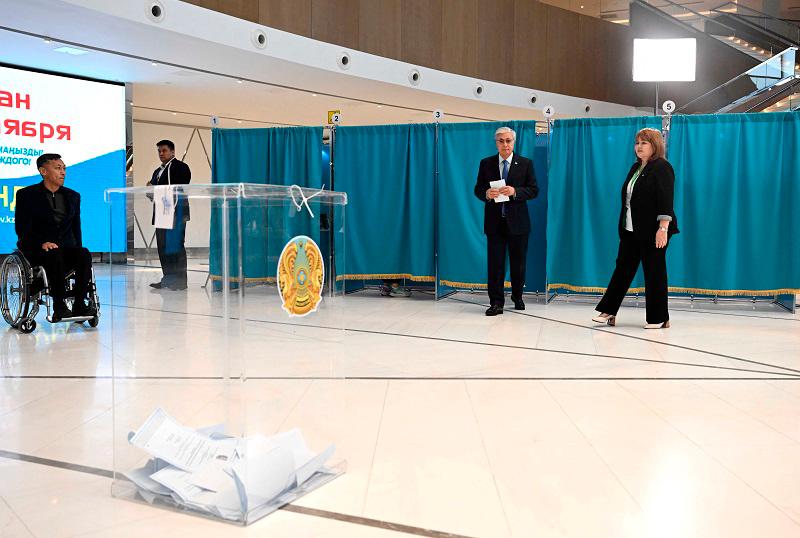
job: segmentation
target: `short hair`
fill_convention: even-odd
[[[645,141],[651,144],[654,150],[653,155],[654,158],[665,158],[665,145],[663,137],[659,130],[651,128],[644,128],[636,133],[635,140],[640,140]]]
[[[36,161],[37,169],[41,167],[48,162],[62,159],[61,155],[54,153],[44,153],[38,157]]]
[[[158,147],[163,146],[167,146],[171,151],[175,151],[175,147],[174,143],[170,140],[165,139],[158,142],[157,142],[156,146]]]
[[[500,135],[506,133],[511,133],[512,136],[515,141],[516,139],[516,135],[515,131],[508,127],[503,126],[505,127],[501,127],[496,130],[494,136],[495,140],[497,139],[498,135]]]

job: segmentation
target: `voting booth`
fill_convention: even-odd
[[[246,525],[340,476],[347,469],[337,430],[347,415],[342,365],[344,356],[344,287],[336,275],[344,273],[345,193],[250,183],[222,184],[106,189],[106,202],[111,213],[123,208],[127,215],[128,259],[109,256],[108,279],[104,286],[104,317],[112,328],[105,343],[112,355],[113,401],[113,496]]]

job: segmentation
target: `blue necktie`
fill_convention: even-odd
[[[503,163],[503,167],[501,177],[504,180],[506,180],[508,175],[508,168],[509,164],[507,160],[503,160],[502,165]],[[501,204],[501,213],[502,217],[506,217],[506,209],[505,202],[504,202],[502,203]]]

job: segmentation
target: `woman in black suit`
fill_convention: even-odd
[[[631,168],[622,187],[621,196],[622,203],[618,226],[620,241],[616,266],[607,290],[595,309],[601,314],[591,319],[596,322],[614,326],[619,308],[641,262],[644,270],[646,294],[646,329],[669,328],[667,273],[665,255],[667,246],[671,236],[679,232],[673,208],[674,186],[674,174],[672,166],[665,158],[665,145],[660,131],[646,127],[637,133],[634,147],[637,160]]]

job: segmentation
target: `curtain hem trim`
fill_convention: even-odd
[[[397,279],[406,279],[418,282],[435,282],[435,276],[426,276],[414,275],[406,273],[398,273],[396,274],[352,274],[338,275],[336,278],[337,281],[348,280],[367,280],[390,279],[392,280]]]
[[[800,289],[786,288],[763,290],[720,290],[697,288],[675,287],[669,287],[668,290],[674,293],[686,293],[704,295],[731,296],[768,296],[790,294],[800,294]],[[582,292],[605,293],[606,288],[598,287],[575,286],[569,284],[556,283],[547,285],[547,290],[564,289],[577,292]],[[646,290],[643,286],[638,288],[629,288],[628,293],[642,293]]]

